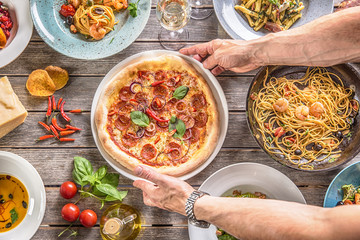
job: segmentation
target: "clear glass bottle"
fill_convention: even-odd
[[[106,209],[102,215],[100,222],[100,231],[101,235],[104,240],[132,240],[136,238],[139,233],[141,229],[141,218],[140,214],[137,210],[130,206],[122,203],[118,203],[113,205]]]

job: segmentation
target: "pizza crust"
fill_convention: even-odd
[[[215,149],[218,140],[219,132],[219,119],[216,102],[210,89],[205,80],[193,67],[180,57],[166,55],[136,63],[128,66],[122,70],[105,86],[103,91],[100,96],[95,114],[95,122],[99,139],[102,146],[111,157],[129,170],[133,171],[136,166],[144,163],[122,151],[111,139],[107,129],[108,110],[117,97],[121,88],[129,84],[128,80],[132,79],[137,74],[138,70],[146,70],[150,71],[167,70],[172,69],[180,72],[185,71],[196,77],[205,96],[208,104],[208,119],[206,127],[207,129],[204,142],[200,144],[200,148],[184,163],[173,166],[151,166],[159,172],[165,174],[173,176],[181,176],[194,170],[204,163],[209,157]]]

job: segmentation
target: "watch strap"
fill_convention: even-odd
[[[196,190],[192,192],[188,198],[185,205],[185,211],[187,216],[189,220],[189,223],[195,226],[202,228],[208,228],[210,225],[211,224],[205,221],[197,220],[194,213],[194,205],[197,200],[205,195],[210,195],[207,193],[202,191]]]

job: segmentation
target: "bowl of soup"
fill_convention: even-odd
[[[46,197],[44,185],[40,176],[34,167],[25,159],[15,154],[8,152],[0,151],[0,234],[0,239],[12,240],[25,239],[30,239],[36,232],[42,221],[45,212],[46,202]]]

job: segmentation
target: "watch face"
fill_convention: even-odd
[[[197,227],[204,228],[208,228],[210,227],[210,223],[203,221],[197,221],[193,219],[189,219],[189,223]]]

